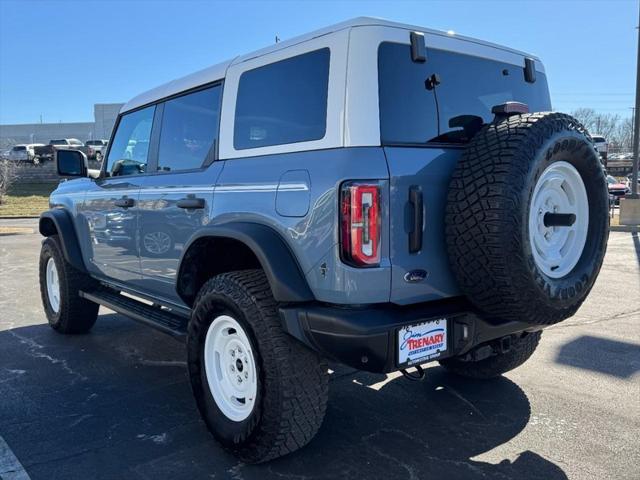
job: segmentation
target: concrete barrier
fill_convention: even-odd
[[[636,226],[640,225],[640,198],[621,198],[620,201],[620,218],[619,223],[622,225],[632,226]]]

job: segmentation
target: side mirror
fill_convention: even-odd
[[[78,150],[69,150],[61,149],[56,151],[56,159],[57,171],[60,176],[79,177],[86,177],[88,173],[88,161],[86,155],[82,152]]]

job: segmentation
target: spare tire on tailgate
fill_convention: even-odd
[[[541,325],[549,325],[563,320],[574,314],[592,287],[600,269],[606,249],[609,228],[607,187],[604,172],[588,133],[577,120],[565,114],[544,112],[498,118],[478,131],[462,155],[452,176],[446,210],[446,237],[450,261],[461,290],[477,307],[489,316],[503,320],[514,320]]]

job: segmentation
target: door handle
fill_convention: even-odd
[[[126,197],[122,197],[122,198],[115,200],[114,205],[118,207],[125,208],[129,208],[134,206],[135,202],[133,198]]]
[[[203,209],[205,206],[205,199],[189,196],[189,197],[178,200],[176,204],[177,208],[190,209]]]
[[[409,189],[409,202],[413,210],[413,216],[412,220],[413,228],[409,235],[409,253],[416,253],[422,249],[423,235],[423,200],[422,193],[418,186],[413,185]]]

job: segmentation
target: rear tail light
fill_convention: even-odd
[[[360,182],[347,182],[342,185],[341,192],[341,255],[344,262],[357,267],[367,267],[378,266],[380,262],[380,186],[379,182],[364,181]]]

